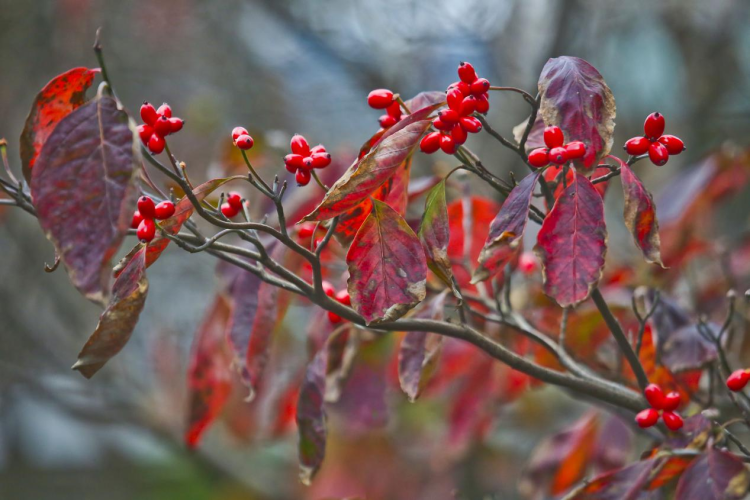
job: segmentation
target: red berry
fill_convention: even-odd
[[[156,228],[155,223],[153,219],[143,219],[140,223],[137,229],[137,236],[140,241],[144,242],[148,242],[152,241],[155,235]]]
[[[443,123],[450,124],[454,124],[458,122],[461,117],[457,112],[451,109],[444,109],[438,113],[438,117]]]
[[[308,184],[311,178],[311,174],[309,170],[299,169],[296,174],[296,181],[299,186],[304,186]]]
[[[375,109],[384,109],[391,105],[394,99],[394,95],[392,91],[385,89],[377,89],[370,92],[367,98],[368,105]]]
[[[290,144],[291,149],[292,153],[300,155],[304,157],[309,155],[310,151],[309,145],[306,139],[302,136],[296,133],[292,138]]]
[[[554,148],[562,146],[564,142],[564,135],[561,129],[557,126],[550,126],[545,128],[543,135],[545,144],[549,149]]]
[[[155,218],[159,220],[164,220],[169,218],[173,216],[175,212],[175,206],[170,200],[165,200],[156,205],[155,210]]]
[[[554,147],[549,150],[549,161],[556,164],[562,165],[568,161],[568,154],[566,148],[562,147]]]
[[[184,120],[183,120],[179,118],[169,118],[170,128],[171,128],[170,133],[173,134],[180,131],[183,128],[184,124]]]
[[[651,145],[651,141],[644,137],[635,137],[630,139],[626,142],[624,147],[626,151],[629,155],[636,156],[642,155],[648,152],[649,146]]]
[[[675,391],[671,391],[664,396],[664,405],[663,410],[668,411],[672,411],[676,410],[679,406],[681,402],[681,398],[679,393]]]
[[[472,94],[476,96],[477,95],[481,95],[487,92],[490,87],[490,83],[487,79],[483,78],[479,78],[471,83],[470,89]]]
[[[488,96],[485,94],[476,97],[476,106],[475,111],[482,114],[486,114],[489,110],[490,106]]]
[[[138,210],[136,210],[133,215],[131,222],[131,226],[129,226],[133,229],[137,229],[141,221],[145,219],[143,217]]]
[[[433,120],[433,125],[437,130],[446,131],[452,129],[452,125],[442,121],[439,117],[438,117]]]
[[[386,114],[379,117],[379,124],[383,129],[389,128],[398,123],[398,119],[390,115]]]
[[[330,154],[326,152],[316,153],[311,154],[312,163],[312,167],[319,169],[327,167],[331,163],[332,159]]]
[[[304,157],[299,154],[287,154],[284,159],[285,164],[288,170],[293,173],[298,169],[303,167],[303,161]]]
[[[329,282],[323,279],[322,284],[322,289],[325,295],[332,298],[335,296],[335,289],[333,285]]]
[[[464,82],[468,84],[472,84],[477,78],[476,72],[474,68],[470,63],[466,62],[460,62],[458,69],[458,75],[462,82]]]
[[[310,149],[310,154],[326,153],[327,152],[324,146],[322,145],[318,145]]]
[[[461,117],[459,121],[461,126],[469,133],[478,133],[482,128],[481,122],[475,117],[470,116],[468,117]]]
[[[657,385],[652,383],[647,386],[644,390],[644,395],[652,408],[659,410],[664,409],[665,402],[664,398],[665,398],[664,394],[661,388]]]
[[[313,161],[312,157],[308,156],[304,157],[302,161],[302,165],[301,169],[307,170],[308,171],[313,169]]]
[[[230,204],[226,202],[221,205],[220,209],[223,215],[228,218],[230,219],[236,216],[239,212],[239,210],[235,208]]]
[[[329,321],[333,324],[337,324],[343,321],[341,317],[334,313],[330,311],[327,312]]]
[[[170,106],[166,103],[163,103],[156,111],[158,115],[164,116],[168,118],[172,118],[172,110]]]
[[[302,239],[306,239],[311,237],[315,231],[316,223],[307,222],[309,223],[304,223],[299,226],[297,230],[298,236]]]
[[[395,101],[393,103],[386,108],[386,112],[388,115],[400,120],[402,116],[402,110],[400,106],[399,102]]]
[[[140,138],[143,144],[147,145],[149,140],[153,133],[153,127],[147,124],[143,124],[138,126],[137,130]]]
[[[746,370],[740,369],[735,371],[727,378],[726,383],[727,387],[732,391],[737,392],[742,390],[747,384],[750,379],[750,373]]]
[[[658,142],[664,145],[668,151],[669,155],[675,155],[679,154],[685,150],[684,142],[676,136],[670,135],[662,135],[658,140]]]
[[[248,131],[243,127],[238,126],[238,127],[233,128],[231,135],[232,135],[232,140],[235,141],[242,135],[249,135]]]
[[[455,154],[457,146],[455,142],[451,136],[446,134],[442,134],[440,140],[440,147],[444,153],[449,154]]]
[[[460,108],[464,97],[462,93],[459,89],[454,87],[447,91],[447,103],[449,108],[457,112],[460,112]]]
[[[683,419],[677,414],[670,411],[665,411],[662,415],[665,424],[670,430],[675,431],[679,430],[683,425]]]
[[[254,144],[253,138],[249,135],[241,135],[236,139],[235,143],[238,148],[242,150],[248,150],[252,148]]]
[[[137,202],[137,208],[141,215],[145,219],[153,219],[155,216],[155,205],[153,201],[150,197],[146,196],[141,196]]]
[[[453,126],[451,132],[451,136],[456,144],[460,145],[466,142],[468,135],[466,131],[461,124],[457,124]]]
[[[154,132],[159,135],[163,137],[168,136],[171,132],[171,125],[168,117],[161,115],[156,121],[154,125]]]
[[[532,252],[524,252],[519,256],[518,266],[519,270],[524,274],[528,276],[534,273],[537,267],[537,260],[535,256]]]
[[[649,147],[648,153],[650,159],[654,164],[658,166],[662,166],[668,162],[669,154],[667,148],[662,144],[658,142],[653,142]]]
[[[348,290],[342,290],[337,293],[336,294],[335,299],[342,304],[350,306],[351,304],[351,299]]]
[[[476,110],[477,104],[477,99],[473,96],[468,96],[462,100],[460,107],[458,111],[461,116],[468,116],[472,114]]]
[[[157,119],[158,115],[156,110],[153,105],[147,102],[144,102],[140,109],[140,116],[144,123],[150,126],[153,126]]]
[[[653,141],[657,140],[663,133],[665,128],[665,120],[663,115],[657,112],[656,112],[649,115],[646,119],[644,125],[644,135],[648,138]]]
[[[161,153],[164,150],[166,143],[163,137],[155,133],[153,133],[148,142],[148,148],[152,153],[157,154]]]
[[[422,152],[429,154],[436,152],[440,148],[441,140],[441,132],[431,132],[423,137],[420,143],[420,148]]]
[[[242,198],[240,194],[236,192],[232,192],[227,195],[226,201],[231,207],[238,211],[242,209]]]
[[[649,408],[638,413],[635,418],[636,423],[642,428],[647,428],[652,426],[656,424],[658,420],[659,416],[658,411],[652,408]]]
[[[545,166],[549,164],[549,156],[547,148],[538,148],[531,151],[528,156],[528,161],[531,166],[539,168]]]
[[[586,147],[584,143],[580,141],[574,141],[569,143],[565,147],[569,159],[575,159],[584,158],[586,151]]]

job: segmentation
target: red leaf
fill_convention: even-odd
[[[525,177],[510,193],[490,227],[488,236],[479,256],[479,265],[472,276],[472,283],[483,281],[500,272],[513,258],[519,250],[526,224],[533,193],[539,174],[535,173]]]
[[[741,500],[747,494],[750,484],[750,473],[740,459],[728,452],[716,449],[710,449],[691,463],[680,478],[675,495],[675,500]]]
[[[535,250],[544,264],[544,285],[545,293],[557,301],[560,306],[565,307],[575,305],[586,299],[597,285],[601,277],[605,260],[607,232],[604,219],[603,201],[589,180],[582,175],[576,174],[545,219],[538,236],[538,242]]]
[[[393,175],[401,164],[415,151],[422,136],[431,124],[430,115],[440,104],[416,111],[386,131],[375,147],[361,160],[357,160],[329,190],[322,201],[314,211],[303,218],[302,221],[317,221],[330,219],[357,206]]]
[[[308,366],[300,391],[296,411],[296,419],[299,432],[299,439],[298,450],[300,470],[300,481],[308,486],[320,467],[325,456],[327,432],[326,425],[326,415],[324,407],[325,381],[325,375],[327,360],[327,350],[322,348]]]
[[[541,100],[540,113],[547,125],[558,125],[563,131],[567,141],[583,141],[586,145],[586,154],[582,161],[581,173],[590,174],[601,159],[609,153],[613,142],[615,107],[614,97],[601,75],[592,65],[580,58],[565,56],[549,59],[542,70],[538,84]]]
[[[76,288],[89,299],[104,303],[109,290],[110,260],[117,251],[129,227],[135,195],[134,182],[141,164],[140,147],[132,121],[113,98],[101,97],[88,102],[62,119],[44,144],[32,171],[31,190],[39,221],[48,239],[52,241]]]
[[[102,368],[106,362],[118,353],[129,340],[144,306],[149,285],[145,272],[145,247],[142,246],[114,283],[110,303],[101,315],[96,329],[90,337],[79,354],[77,362],[71,368],[78,371],[86,378],[90,378]]]
[[[448,249],[450,241],[450,228],[446,200],[446,191],[445,179],[428,192],[425,203],[425,210],[423,214],[418,235],[426,257],[428,266],[441,281],[453,290],[457,298],[460,294],[454,285],[450,259],[448,255]]]
[[[354,308],[363,316],[368,323],[394,320],[423,300],[426,294],[426,263],[423,250],[417,237],[400,215],[383,202],[374,200],[373,210],[356,235],[347,254],[346,259],[349,271],[348,288]]]
[[[192,448],[196,447],[203,434],[219,415],[229,397],[232,385],[231,356],[225,342],[225,331],[230,312],[229,302],[222,296],[217,294],[213,304],[207,312],[195,336],[191,352],[188,375],[189,409],[187,422],[188,426],[185,436],[185,443]]]
[[[94,76],[101,70],[79,67],[70,70],[52,79],[37,95],[27,118],[20,139],[20,152],[23,174],[29,184],[31,181],[31,171],[43,145],[58,123],[71,112],[84,103],[86,90],[91,86]]]
[[[566,500],[646,500],[652,498],[649,493],[643,491],[644,487],[648,481],[652,473],[663,465],[663,459],[652,458],[634,463],[624,468],[606,473],[598,476],[572,493],[566,496]]]

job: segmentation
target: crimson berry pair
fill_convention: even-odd
[[[750,380],[750,369],[739,369],[735,371],[727,378],[726,383],[727,386],[731,391],[736,392],[741,391],[747,384]]]
[[[379,118],[379,124],[384,129],[389,128],[399,122],[403,117],[401,107],[393,92],[387,89],[377,89],[370,92],[367,99],[368,105],[374,109],[385,109],[387,113]]]
[[[225,202],[221,205],[220,209],[223,215],[228,218],[232,218],[236,216],[242,209],[243,203],[241,195],[235,192],[231,192],[227,197]]]
[[[322,284],[324,293],[335,300],[344,305],[351,306],[351,299],[347,290],[343,290],[336,292],[332,284],[324,280]],[[328,318],[331,323],[336,324],[341,322],[344,320],[340,316],[328,310]]]
[[[154,239],[156,227],[154,219],[161,220],[167,219],[173,216],[175,212],[175,206],[171,201],[167,200],[161,202],[155,205],[153,201],[150,197],[144,195],[138,199],[137,205],[137,209],[134,213],[131,222],[131,228],[137,229],[137,236],[140,241],[145,242],[149,242]]]
[[[291,173],[296,173],[296,181],[299,186],[303,186],[308,184],[311,178],[311,172],[314,168],[321,169],[330,165],[332,158],[323,145],[319,145],[312,148],[311,149],[306,139],[302,136],[297,134],[292,137],[290,146],[292,153],[285,156],[284,160],[286,169]]]
[[[172,112],[171,108],[168,104],[164,103],[157,110],[149,102],[144,102],[140,109],[140,114],[144,124],[138,126],[138,133],[140,138],[143,143],[152,153],[157,154],[161,153],[166,146],[165,137],[181,130],[184,124],[184,120],[172,116]]]
[[[655,165],[660,166],[666,164],[670,155],[675,155],[679,154],[686,149],[682,140],[675,136],[663,134],[665,127],[665,120],[662,114],[656,112],[649,115],[646,119],[644,125],[644,136],[632,138],[626,142],[624,148],[629,155],[636,156],[642,155],[648,153],[650,159]]]
[[[247,130],[243,127],[237,126],[232,131],[232,136],[233,144],[242,150],[248,150],[252,148],[254,144],[254,140],[249,134]]]
[[[531,151],[528,156],[528,161],[531,166],[539,168],[547,165],[550,163],[561,165],[569,161],[579,159],[584,157],[586,153],[586,147],[584,143],[580,141],[574,141],[564,144],[564,135],[562,130],[557,126],[550,126],[545,128],[543,135],[544,142],[547,148],[538,148]]]
[[[644,389],[644,394],[651,407],[638,413],[635,418],[637,424],[642,428],[650,427],[656,424],[660,416],[668,428],[673,431],[679,430],[683,425],[683,420],[675,411],[679,406],[681,402],[681,398],[679,393],[675,391],[670,392],[665,395],[661,388],[655,384],[650,384]]]

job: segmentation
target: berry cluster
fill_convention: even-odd
[[[727,386],[731,391],[736,392],[741,391],[747,384],[750,380],[750,369],[737,369],[727,378],[726,383]]]
[[[458,146],[462,145],[467,139],[469,133],[478,133],[482,128],[481,122],[472,115],[476,112],[486,114],[489,108],[488,92],[491,84],[487,79],[478,77],[471,63],[461,62],[458,69],[459,81],[450,85],[447,90],[447,100],[448,108],[439,112],[437,117],[433,120],[433,125],[437,131],[428,134],[420,141],[420,149],[429,155],[440,149],[447,154],[454,154]]]
[[[386,89],[377,89],[370,92],[367,99],[368,105],[374,109],[386,109],[386,114],[379,117],[379,124],[384,129],[390,128],[402,119],[402,110],[399,102],[396,100],[393,92]]]
[[[573,141],[565,144],[563,131],[557,126],[550,126],[545,128],[543,135],[544,142],[547,148],[538,148],[531,151],[528,156],[528,161],[531,166],[538,168],[546,166],[550,163],[561,165],[571,160],[579,159],[584,157],[586,153],[586,147],[584,143],[580,141]]]
[[[225,202],[221,204],[220,210],[224,216],[231,219],[237,215],[242,209],[243,205],[243,201],[241,195],[235,192],[231,192],[227,197]]]
[[[172,112],[171,108],[168,104],[164,103],[157,109],[150,103],[144,102],[140,109],[140,115],[145,124],[138,125],[138,133],[142,142],[153,154],[159,154],[164,150],[166,143],[164,138],[168,135],[178,132],[183,128],[184,120],[176,117],[172,117]]]
[[[232,131],[232,136],[233,144],[237,147],[242,150],[248,150],[252,148],[254,144],[254,140],[249,134],[247,130],[243,127],[235,127]]]
[[[682,140],[675,136],[671,135],[663,135],[665,127],[665,120],[662,114],[656,112],[649,115],[646,119],[644,125],[644,136],[632,138],[626,142],[624,148],[629,155],[636,156],[642,155],[648,153],[650,159],[655,165],[660,166],[666,164],[670,155],[677,155],[686,149]]]
[[[130,228],[137,229],[137,236],[140,241],[145,242],[149,242],[154,239],[156,227],[154,220],[162,220],[167,219],[173,216],[175,212],[175,206],[171,201],[167,200],[161,202],[155,205],[153,201],[150,197],[144,195],[138,199],[137,208],[133,215]]]
[[[336,292],[332,284],[327,281],[323,281],[322,285],[325,294],[344,305],[351,306],[351,299],[347,290],[343,290]],[[330,322],[334,324],[342,322],[344,320],[340,316],[328,310],[328,317]]]
[[[635,418],[637,424],[642,428],[650,427],[656,424],[661,416],[666,426],[673,431],[679,430],[683,425],[683,420],[675,411],[682,401],[678,392],[673,391],[665,395],[661,388],[655,384],[650,384],[644,389],[644,394],[651,407],[638,413]]]
[[[306,139],[302,136],[297,134],[292,137],[290,146],[292,153],[285,156],[284,160],[286,169],[291,173],[296,173],[296,181],[299,186],[303,186],[308,184],[311,178],[311,173],[312,169],[321,169],[330,165],[332,158],[323,145],[319,145],[312,148],[311,149]]]

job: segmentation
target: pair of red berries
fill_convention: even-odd
[[[649,115],[646,119],[644,125],[644,136],[632,138],[626,142],[624,148],[629,155],[636,156],[642,155],[648,153],[650,159],[656,166],[661,166],[667,163],[670,155],[675,155],[679,154],[686,149],[683,141],[677,137],[672,135],[664,135],[665,121],[663,114],[656,112]]]
[[[401,120],[403,116],[401,107],[393,92],[387,89],[377,89],[370,92],[367,99],[368,105],[374,109],[385,109],[387,113],[379,118],[379,124],[384,129],[390,128]]]
[[[574,141],[564,144],[564,135],[561,129],[557,126],[550,126],[545,128],[543,135],[544,142],[547,148],[538,148],[531,151],[528,156],[528,161],[531,166],[538,168],[543,167],[551,163],[561,165],[571,160],[579,159],[584,157],[586,153],[586,147],[584,143],[580,141]]]
[[[351,306],[351,299],[347,290],[343,290],[336,292],[332,284],[326,281],[323,281],[322,285],[325,294],[344,305]],[[343,321],[343,318],[336,314],[328,310],[328,318],[331,323],[337,324]]]
[[[298,185],[303,186],[308,184],[311,178],[311,173],[312,169],[321,169],[330,165],[332,158],[323,145],[320,145],[310,148],[308,141],[302,136],[297,134],[292,137],[290,145],[291,149],[291,154],[285,156],[284,160],[286,169],[291,173],[296,173],[295,177]]]
[[[149,197],[144,195],[138,199],[137,205],[137,209],[134,213],[131,222],[131,228],[137,229],[137,236],[140,241],[144,242],[148,242],[152,241],[155,235],[156,227],[154,220],[164,220],[173,216],[175,212],[175,206],[171,201],[167,200],[163,201],[158,204],[154,204],[153,200]]]
[[[224,216],[231,219],[237,215],[241,211],[243,207],[243,203],[242,198],[240,194],[235,192],[231,192],[227,197],[225,202],[221,204],[220,210]]]
[[[644,394],[651,407],[638,413],[635,418],[637,424],[642,428],[647,428],[656,424],[660,416],[668,428],[673,431],[679,430],[683,425],[683,419],[675,411],[679,406],[681,402],[681,398],[679,393],[675,391],[670,392],[665,395],[661,388],[655,384],[650,384],[644,389]]]
[[[152,153],[157,154],[161,153],[166,146],[165,137],[181,130],[184,124],[184,120],[172,116],[172,112],[171,108],[168,104],[164,103],[157,110],[149,102],[144,102],[140,109],[140,115],[145,124],[138,125],[138,133],[140,138],[143,143]]]
[[[745,387],[750,380],[750,369],[739,369],[735,371],[727,378],[726,383],[727,386],[731,391],[736,392],[740,391],[745,388]]]
[[[249,134],[247,130],[243,127],[238,126],[233,129],[231,134],[233,142],[235,146],[242,150],[248,150],[252,148],[254,144],[254,140]]]

